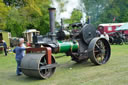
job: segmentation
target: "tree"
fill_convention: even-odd
[[[127,16],[128,18],[128,13],[127,12],[128,8],[127,7],[128,1],[123,1],[125,0],[121,1],[123,0],[113,0],[111,4],[105,9],[104,13],[100,15],[100,19],[97,21],[100,21],[102,23],[111,23],[115,22],[113,23],[127,22],[128,21]],[[115,21],[112,20],[115,19]]]
[[[31,0],[33,1],[29,0],[21,0],[24,1],[25,6],[24,4],[24,6],[20,6],[17,8],[18,7],[14,5],[8,6],[11,7],[10,12],[9,10],[8,17],[6,19],[6,30],[11,32],[12,34],[12,36],[16,36],[20,37],[24,34],[22,34],[24,30],[25,31],[27,29],[36,29],[40,31],[42,35],[43,34],[44,34],[49,31],[49,15],[48,10],[50,2],[49,0]],[[17,1],[19,0],[15,0]]]
[[[8,13],[10,9],[10,7],[8,7],[1,1],[3,0],[0,0],[0,29],[5,29],[6,27],[6,23],[5,25],[6,21],[6,17],[8,16]]]
[[[25,0],[3,0],[4,3],[8,6],[15,6],[19,8],[20,7],[25,5]]]
[[[29,1],[25,0],[27,1],[27,7],[23,9],[26,10],[26,13],[22,13],[27,15],[25,15],[26,17],[27,22],[28,20],[28,26],[26,27],[33,26],[33,28],[34,28],[40,31],[41,34],[44,34],[48,32],[49,30],[49,15],[48,8],[51,6],[48,6],[52,3],[48,0],[33,0],[32,4],[31,1],[32,0],[27,0]],[[27,12],[30,11],[32,12]]]
[[[114,0],[83,0],[84,3],[87,11],[86,10],[87,16],[90,16],[91,17],[90,20],[92,24],[95,24],[102,21],[99,21],[102,16],[100,15],[103,15],[108,16],[104,14],[106,13],[106,9],[107,8],[111,5],[109,4],[112,4]],[[106,20],[106,19],[105,18],[105,20]]]
[[[10,11],[7,18],[6,26],[6,30],[11,32],[12,36],[21,37],[22,36],[22,32],[26,29],[25,25],[26,27],[27,22],[26,22],[24,17],[20,15],[20,13],[14,6]]]
[[[64,23],[70,24],[80,22],[80,21],[82,17],[82,12],[79,10],[75,9],[72,13],[71,18],[70,19],[66,19],[65,18]]]

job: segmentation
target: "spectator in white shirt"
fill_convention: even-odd
[[[104,34],[101,34],[100,37],[106,38],[109,42],[109,36],[105,31]]]

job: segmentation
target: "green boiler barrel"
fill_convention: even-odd
[[[59,47],[59,52],[68,52],[69,51],[74,52],[78,50],[79,46],[78,42],[77,41],[75,42],[70,41],[68,42],[58,41]]]

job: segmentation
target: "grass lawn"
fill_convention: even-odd
[[[13,53],[9,53],[8,56],[4,56],[3,54],[0,54],[0,85],[128,85],[128,45],[114,45],[110,47],[112,48],[111,58],[106,64],[99,66],[95,66],[89,61],[85,63],[79,64],[74,63],[76,62],[71,61],[69,56],[59,57],[56,58],[57,63],[58,61],[59,66],[58,66],[54,75],[48,79],[44,80],[41,80],[33,78],[28,77],[24,75],[20,76],[16,76],[15,69],[16,71],[16,65],[15,58]]]

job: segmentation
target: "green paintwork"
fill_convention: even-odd
[[[73,41],[66,42],[58,41],[59,47],[59,52],[66,52],[71,51],[72,52],[77,51],[79,46],[78,43],[79,42],[71,42]]]
[[[74,51],[78,50],[79,47],[78,42],[75,42],[72,47],[72,51],[74,52]]]

